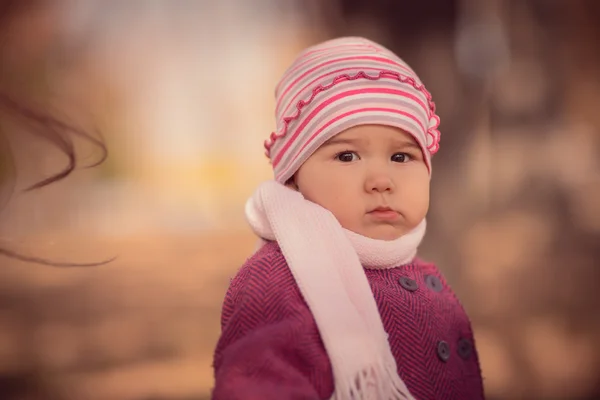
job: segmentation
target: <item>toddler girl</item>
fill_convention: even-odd
[[[413,70],[391,51],[366,39],[353,37],[330,40],[304,50],[285,73],[276,89],[277,130],[264,143],[276,179],[262,184],[246,205],[246,216],[252,228],[261,239],[261,248],[246,262],[231,283],[222,310],[222,333],[215,352],[215,400],[358,399],[446,399],[475,400],[484,398],[480,369],[470,322],[465,311],[437,268],[415,257],[426,228],[432,155],[439,149],[439,121],[431,96]]]

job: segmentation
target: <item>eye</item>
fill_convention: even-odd
[[[391,160],[394,162],[400,163],[404,163],[408,162],[411,158],[411,156],[409,154],[405,153],[394,153],[396,154],[392,155]]]
[[[336,154],[336,159],[342,162],[350,162],[358,160],[359,158],[358,154],[355,152],[349,151],[346,151]]]

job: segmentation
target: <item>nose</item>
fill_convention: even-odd
[[[365,190],[370,193],[376,193],[393,192],[394,188],[394,184],[390,176],[382,172],[379,172],[368,177],[365,182]]]

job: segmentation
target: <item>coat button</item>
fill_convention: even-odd
[[[450,357],[450,347],[448,343],[444,341],[439,341],[437,347],[437,354],[441,361],[446,362],[447,362]]]
[[[466,339],[465,338],[461,338],[458,342],[458,353],[461,358],[466,360],[471,356],[472,352],[472,346],[470,342]]]
[[[413,292],[417,290],[418,288],[416,281],[407,277],[401,277],[399,280],[400,285],[405,289],[408,291]]]
[[[443,290],[443,286],[440,280],[440,279],[433,275],[428,275],[425,277],[425,281],[428,288],[435,292],[440,292]]]

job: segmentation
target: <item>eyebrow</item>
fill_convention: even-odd
[[[421,147],[418,144],[413,141],[395,141],[395,143],[394,144],[400,147],[406,147],[415,149],[421,151]]]
[[[359,143],[364,141],[365,140],[357,139],[347,139],[335,137],[323,143],[322,147],[340,144],[355,145],[359,144]]]
[[[342,138],[334,137],[323,144],[321,147],[343,144],[348,145],[359,145],[363,143],[364,139],[355,138],[357,139]],[[393,146],[413,148],[420,151],[421,149],[419,145],[413,141],[397,139],[393,141]]]

